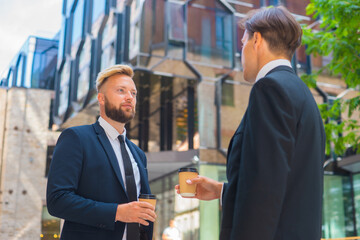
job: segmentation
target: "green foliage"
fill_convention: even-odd
[[[328,64],[312,74],[302,76],[303,81],[310,87],[316,87],[316,79],[318,75],[324,73],[339,77],[344,81],[348,87],[359,90],[360,82],[360,0],[312,0],[306,9],[308,15],[312,15],[314,19],[318,20],[320,24],[320,30],[309,29],[305,24],[303,27],[303,42],[307,47],[307,54],[326,56],[332,53],[332,59]],[[326,153],[330,155],[333,151],[336,155],[343,155],[346,149],[351,145],[360,154],[360,127],[358,119],[351,119],[355,110],[360,111],[360,97],[359,95],[349,99],[336,99],[333,103],[318,105],[325,123],[325,129],[327,140]],[[346,120],[338,121],[341,113],[346,111],[350,120]]]

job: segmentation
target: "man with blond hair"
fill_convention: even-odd
[[[100,117],[94,124],[69,128],[63,131],[59,138],[55,148],[48,176],[47,193],[47,206],[50,214],[65,220],[60,239],[69,240],[77,240],[81,239],[94,240],[110,240],[117,239],[127,240],[152,239],[153,223],[156,217],[155,210],[151,204],[137,201],[139,194],[150,194],[150,188],[148,183],[147,162],[144,152],[126,138],[125,124],[134,118],[135,112],[137,90],[133,79],[133,70],[127,65],[116,65],[106,69],[98,74],[96,85],[98,93],[97,97],[100,109]]]

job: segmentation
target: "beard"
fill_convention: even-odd
[[[108,100],[105,95],[105,114],[111,119],[118,122],[126,124],[127,123],[133,119],[135,115],[135,110],[134,108],[130,108],[132,109],[128,111],[123,111],[121,108],[121,103],[120,106],[118,108],[112,104]]]

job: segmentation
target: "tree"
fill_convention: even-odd
[[[303,25],[303,43],[307,48],[307,54],[326,56],[332,53],[332,60],[325,66],[309,75],[305,75],[301,76],[304,82],[310,87],[316,87],[316,79],[319,74],[329,74],[333,76],[337,76],[344,80],[348,88],[360,90],[360,0],[311,0],[306,9],[308,15],[312,15],[314,19],[319,22],[319,30],[312,29],[307,25]],[[340,97],[329,103],[320,104],[319,107],[322,117],[325,123],[325,130],[327,139],[326,150],[326,154],[334,153],[339,156],[343,155],[349,146],[360,154],[360,128],[359,119],[352,118],[354,111],[360,111],[360,93],[355,96],[346,100]],[[349,120],[338,121],[339,117],[341,113],[347,113]]]

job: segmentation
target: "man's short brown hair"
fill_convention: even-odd
[[[279,7],[274,7],[257,10],[252,12],[245,20],[241,22],[242,27],[246,30],[249,35],[250,40],[252,38],[255,32],[259,32],[269,45],[269,49],[273,52],[277,54],[284,54],[291,59],[293,55],[296,50],[301,44],[302,30],[300,25],[286,8],[282,6],[277,6]]]
[[[132,78],[134,74],[132,69],[130,66],[126,65],[122,65],[118,64],[120,65],[114,65],[100,72],[97,77],[96,82],[96,88],[98,92],[107,79],[112,76],[118,74],[126,75]]]

